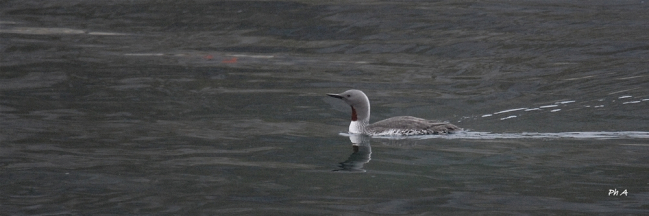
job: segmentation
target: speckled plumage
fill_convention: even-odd
[[[385,133],[385,135],[397,134],[404,135],[418,135],[441,134],[449,134],[461,129],[460,128],[450,123],[424,119],[410,116],[398,116],[379,121],[369,125],[366,128],[369,134],[377,135],[381,135]]]

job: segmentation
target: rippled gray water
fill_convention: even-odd
[[[123,1],[10,1],[0,2],[0,207],[5,215],[200,215],[467,214],[647,214],[649,210],[649,92],[649,15],[646,1],[364,1],[325,3],[314,1]],[[352,137],[339,135],[348,128],[349,108],[324,94],[353,88],[365,90],[372,103],[372,121],[396,115],[408,115],[449,121],[468,130],[460,134],[409,139]]]

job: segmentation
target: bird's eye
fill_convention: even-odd
[[[348,94],[347,96],[348,98],[352,96]]]

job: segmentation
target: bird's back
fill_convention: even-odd
[[[367,129],[369,133],[377,135],[415,135],[438,134],[448,134],[460,130],[460,128],[452,124],[445,122],[430,120],[409,116],[398,116],[379,121],[369,125]]]

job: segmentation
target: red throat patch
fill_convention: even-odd
[[[352,111],[351,121],[357,121],[357,114],[355,108],[352,106],[351,105]]]

